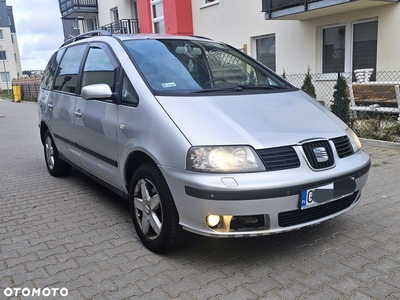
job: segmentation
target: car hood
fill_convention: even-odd
[[[257,149],[296,144],[306,140],[317,138],[331,138],[345,135],[346,125],[316,101],[301,91],[285,92],[259,94],[222,95],[181,97],[157,96],[159,102],[180,130],[192,145],[251,145]]]

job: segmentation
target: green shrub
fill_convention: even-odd
[[[349,106],[350,102],[348,95],[348,88],[346,80],[342,75],[341,77],[340,72],[338,75],[338,79],[336,84],[334,87],[334,94],[333,92],[334,101],[331,107],[331,111],[343,121],[344,123],[349,124],[350,122],[350,110]]]
[[[315,87],[312,82],[312,77],[310,73],[310,67],[308,67],[307,73],[302,86],[301,89],[302,90],[312,97],[315,98],[316,98],[316,94]]]

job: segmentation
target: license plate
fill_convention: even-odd
[[[308,189],[301,190],[300,199],[300,208],[305,209],[313,207],[337,200],[350,195],[354,193],[355,187],[355,182],[354,177],[351,177],[320,186]]]

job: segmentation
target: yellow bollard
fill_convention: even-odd
[[[16,102],[20,102],[21,100],[21,87],[19,86],[13,86],[13,90],[14,100]]]

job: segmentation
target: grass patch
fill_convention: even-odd
[[[13,100],[14,98],[13,94],[11,89],[10,88],[9,92],[6,90],[0,90],[0,97],[3,98],[9,99]]]

